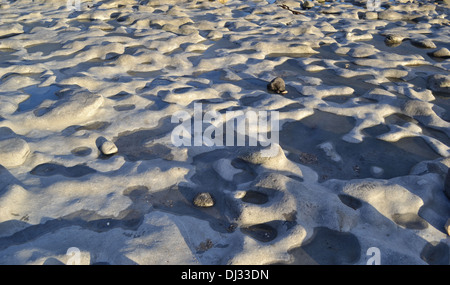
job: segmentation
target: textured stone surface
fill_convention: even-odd
[[[26,160],[30,152],[30,148],[27,142],[22,139],[18,138],[13,138],[0,141],[0,164],[6,167],[14,167],[22,165]]]
[[[448,10],[442,1],[383,3],[384,12],[368,12],[366,0],[338,1],[309,1],[314,7],[302,10],[299,0],[228,1],[152,0],[99,0],[81,4],[81,11],[67,10],[66,1],[1,1],[0,24],[0,264],[218,264],[365,264],[373,261],[374,246],[381,252],[381,264],[448,264],[448,214],[450,210],[448,171],[450,152],[450,116],[444,88],[448,88]],[[263,111],[275,120],[258,120],[259,134],[254,126],[246,123],[256,115],[265,118]],[[187,139],[180,146],[173,143],[175,129]],[[226,135],[234,138],[233,144],[220,139],[220,126]],[[250,145],[250,138],[258,138],[258,145]],[[247,139],[242,147],[237,135]]]
[[[108,155],[114,154],[118,152],[118,148],[117,147],[113,142],[109,141],[105,141],[101,146],[101,148],[100,149],[103,154]]]
[[[205,208],[214,206],[214,201],[211,195],[210,194],[205,192],[206,193],[201,193],[199,194],[195,197],[193,202],[195,206]]]
[[[283,94],[287,93],[284,80],[280,77],[278,77],[274,79],[268,84],[268,89],[271,91],[278,93]]]
[[[428,78],[428,86],[431,90],[435,91],[444,92],[448,93],[450,96],[450,75],[440,74],[436,74],[431,76]]]
[[[433,56],[442,58],[446,58],[450,57],[450,51],[446,48],[442,48],[437,50],[432,53]]]

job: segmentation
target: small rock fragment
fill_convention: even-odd
[[[107,140],[102,144],[100,148],[101,152],[105,155],[109,155],[114,154],[118,152],[118,149],[116,145],[112,142]]]
[[[307,0],[303,2],[301,6],[302,8],[306,10],[309,9],[313,8],[314,7],[314,3],[311,1]]]
[[[386,36],[385,42],[387,46],[391,46],[394,47],[400,45],[404,39],[404,37],[400,35],[396,34],[390,34]]]
[[[287,92],[285,88],[285,84],[284,80],[280,77],[277,77],[271,81],[267,86],[269,90],[280,94],[286,94]]]
[[[338,162],[342,161],[342,159],[340,155],[336,152],[334,145],[330,142],[325,142],[321,144],[318,147],[323,150],[328,157],[332,160],[336,162]]]
[[[387,10],[383,11],[378,14],[378,18],[381,20],[387,20],[394,21],[401,20],[405,17],[403,15],[397,12],[390,10]]]
[[[205,207],[210,207],[214,206],[214,201],[212,197],[209,193],[205,192],[201,193],[199,193],[194,199],[193,204],[198,207],[207,208]]]
[[[450,218],[449,218],[446,223],[445,226],[445,230],[446,228],[447,235],[450,235]]]

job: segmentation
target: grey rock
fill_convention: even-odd
[[[101,152],[106,155],[109,155],[114,154],[118,152],[118,149],[116,145],[112,142],[107,140],[108,141],[103,142],[103,143],[100,148]]]
[[[285,88],[285,84],[284,80],[280,77],[277,77],[271,81],[267,86],[269,90],[280,94],[286,94],[287,92]]]
[[[307,0],[303,2],[301,6],[304,9],[310,9],[314,7],[314,3],[311,1]]]
[[[195,206],[205,208],[214,206],[214,201],[212,197],[209,193],[205,192],[201,193],[199,193],[194,199],[193,203]]]

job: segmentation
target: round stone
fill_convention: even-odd
[[[450,169],[449,167],[448,171],[444,185],[444,192],[448,199],[450,199]]]
[[[101,148],[100,149],[103,154],[108,155],[114,154],[118,152],[118,148],[117,147],[113,142],[109,141],[105,141],[101,146]]]
[[[23,164],[27,158],[30,152],[30,148],[26,141],[22,139],[18,138],[13,138],[0,141],[0,164],[6,167],[15,167],[19,166]]]
[[[287,92],[285,88],[285,84],[284,80],[280,77],[277,77],[271,81],[267,86],[269,90],[277,93],[286,94]]]
[[[205,207],[210,207],[214,206],[214,201],[212,197],[209,193],[205,192],[201,193],[199,193],[194,199],[193,204],[198,207],[207,208]]]

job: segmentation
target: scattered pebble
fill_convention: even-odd
[[[307,0],[303,2],[301,6],[302,6],[302,8],[306,10],[309,9],[313,8],[314,7],[314,3],[311,1]]]
[[[199,193],[194,199],[193,203],[195,206],[205,208],[214,206],[214,201],[212,197],[209,193],[205,192],[201,193]]]
[[[376,166],[372,166],[370,169],[371,174],[375,177],[377,178],[382,176],[384,172],[385,171],[381,168]]]
[[[385,41],[386,45],[391,46],[395,46],[393,47],[400,45],[403,41],[405,37],[402,36],[397,34],[389,34],[388,36],[387,34]]]
[[[450,235],[450,218],[449,218],[446,223],[445,226],[446,231],[447,235]]]
[[[271,81],[267,86],[269,90],[280,94],[284,94],[288,93],[286,89],[285,88],[285,84],[284,80],[280,77],[277,77]]]
[[[118,149],[116,145],[112,142],[107,140],[102,144],[100,148],[101,152],[105,155],[109,155],[114,154],[118,152]]]

